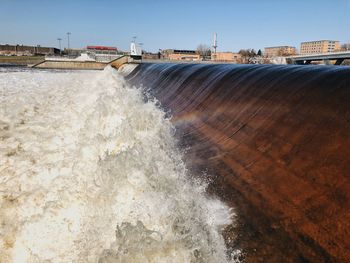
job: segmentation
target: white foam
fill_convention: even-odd
[[[0,262],[199,262],[226,262],[226,249],[220,231],[223,226],[230,223],[231,210],[219,201],[208,198],[205,193],[205,186],[189,179],[180,153],[176,148],[173,137],[174,129],[164,113],[151,102],[144,103],[140,90],[129,87],[118,73],[110,67],[102,72],[22,72],[0,73],[0,258]]]

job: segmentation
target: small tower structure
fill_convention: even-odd
[[[213,43],[212,48],[213,46],[213,52],[216,53],[218,45],[217,47],[217,33],[214,33],[213,38]]]
[[[136,43],[136,37],[134,37],[132,43],[131,41],[130,50],[130,57],[134,59],[135,60],[141,60],[142,58],[142,52],[141,45]]]
[[[212,60],[215,60],[216,58],[216,56],[217,46],[218,48],[217,43],[217,33],[214,33],[213,38],[213,42],[212,46],[213,50],[212,55]]]

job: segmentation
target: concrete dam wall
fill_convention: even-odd
[[[225,230],[226,242],[229,246],[243,248],[248,262],[346,262],[350,261],[350,122],[350,68],[344,67],[302,66],[168,64],[142,64],[126,78],[130,83],[143,86],[149,93],[160,101],[162,106],[172,117],[172,121],[176,125],[179,142],[184,149],[188,149],[186,154],[189,168],[197,176],[203,176],[204,172],[211,176],[209,191],[217,195],[237,210],[237,225]]]
[[[117,68],[124,64],[128,62],[129,58],[128,56],[120,56],[120,57],[109,62],[88,61],[70,60],[44,60],[34,65],[32,65],[33,68],[54,69],[69,69],[90,70],[103,70],[106,66],[110,65],[113,67]]]

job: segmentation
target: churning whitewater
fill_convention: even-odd
[[[231,210],[221,202],[207,196],[205,192],[205,185],[190,179],[174,138],[174,127],[154,100],[145,101],[141,89],[128,86],[122,76],[111,67],[102,71],[76,72],[34,71],[0,72],[0,237],[0,262],[198,262],[227,262],[226,250],[221,231],[224,226],[231,223]]]

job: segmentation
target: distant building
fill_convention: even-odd
[[[119,53],[118,55],[118,50],[116,47],[102,46],[87,46],[83,53],[85,53],[85,52],[95,59],[96,61],[101,62],[109,62],[116,59],[120,57]]]
[[[79,56],[83,53],[86,53],[86,49],[84,48],[64,48],[63,52],[61,53],[64,55],[70,56],[71,57],[75,57]]]
[[[59,54],[60,50],[56,48],[50,47],[41,47],[40,45],[36,46],[13,45],[11,45],[5,44],[7,45],[0,45],[0,55],[16,55],[21,56],[25,55],[29,56],[30,55],[50,55]]]
[[[164,59],[175,60],[180,60],[191,61],[200,60],[200,54],[199,54],[194,50],[182,50],[168,49],[162,51],[162,56]]]
[[[239,53],[227,52],[215,52],[217,53],[212,53],[211,56],[213,61],[222,62],[239,63],[243,62],[242,61],[242,58],[240,54]]]
[[[313,54],[328,53],[340,50],[340,46],[339,41],[327,40],[321,40],[317,41],[301,42],[300,54],[303,55]]]
[[[142,59],[151,60],[157,60],[161,58],[161,54],[159,53],[144,52],[142,55]]]
[[[276,46],[274,47],[266,47],[264,51],[264,56],[266,57],[270,57],[287,56],[295,55],[297,52],[295,47],[289,46]]]
[[[71,56],[79,56],[83,53],[87,53],[95,55],[116,55],[120,53],[116,47],[100,46],[88,46],[85,48],[65,48],[63,52],[63,54]]]
[[[116,59],[120,57],[121,55],[116,47],[100,46],[88,46],[85,48],[71,48],[69,49],[65,48],[63,52],[63,54],[67,56],[72,58],[76,58],[85,54],[89,56],[91,58],[98,62],[109,62]]]
[[[94,52],[96,54],[105,54],[116,55],[118,53],[118,49],[116,47],[100,46],[87,46],[86,50]]]

